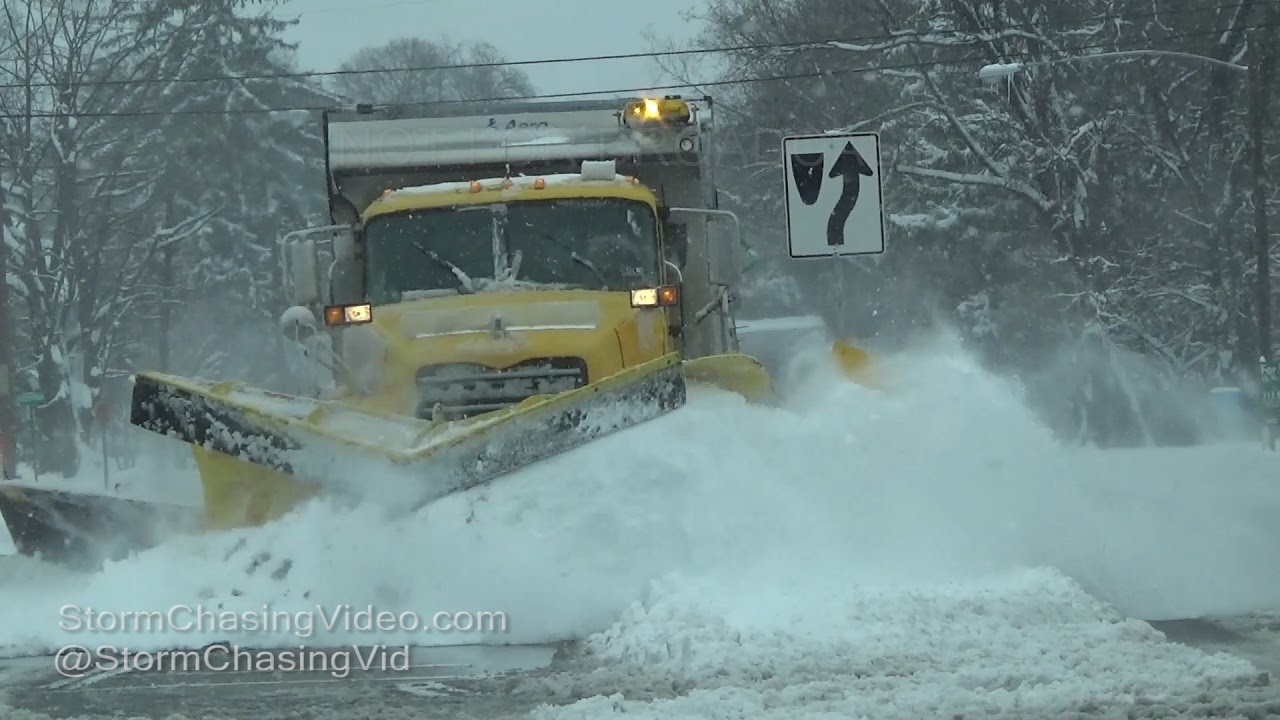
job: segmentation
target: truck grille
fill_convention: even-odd
[[[579,358],[542,358],[524,362],[501,370],[473,363],[456,363],[426,366],[417,373],[419,396],[417,415],[423,419],[432,419],[438,410],[444,420],[455,420],[512,406],[534,395],[558,393],[584,386],[587,382],[586,362]]]

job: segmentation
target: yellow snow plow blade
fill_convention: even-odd
[[[870,353],[843,340],[836,340],[832,347],[832,353],[836,366],[842,374],[851,380],[861,385],[876,389],[886,389],[882,378],[878,370],[876,360]]]
[[[571,391],[529,398],[518,405],[456,422],[437,422],[364,410],[341,401],[324,401],[272,393],[231,382],[215,383],[150,373],[136,375],[130,416],[133,425],[192,444],[201,470],[209,523],[215,527],[262,523],[287,510],[299,499],[314,492],[373,498],[410,511],[449,494],[470,488],[522,467],[675,410],[686,403],[686,377],[678,354],[672,353]],[[249,465],[257,468],[241,481]]]

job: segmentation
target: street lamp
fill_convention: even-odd
[[[1255,248],[1257,269],[1256,298],[1257,329],[1259,354],[1264,365],[1273,358],[1270,340],[1271,320],[1271,298],[1269,260],[1269,241],[1266,206],[1265,155],[1263,136],[1265,121],[1265,89],[1260,75],[1261,61],[1260,55],[1261,41],[1257,34],[1251,34],[1247,45],[1252,64],[1247,66],[1197,54],[1162,50],[1128,50],[1059,58],[1023,63],[1014,62],[988,64],[979,69],[976,77],[989,84],[1011,78],[1028,67],[1120,57],[1141,56],[1160,56],[1193,60],[1246,73],[1249,90],[1249,132],[1252,148],[1254,181],[1252,191],[1256,237]]]
[[[1132,56],[1162,56],[1189,59],[1216,65],[1243,72],[1249,72],[1249,67],[1201,55],[1174,51],[1152,50],[1132,50],[1101,53],[1091,55],[1067,57],[1024,63],[1017,62],[988,64],[978,70],[978,77],[991,84],[1001,79],[1012,77],[1026,68],[1031,67],[1108,58]]]

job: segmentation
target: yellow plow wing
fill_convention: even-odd
[[[886,389],[876,358],[866,351],[843,340],[836,340],[832,346],[832,356],[838,370],[846,377],[854,382],[867,387],[881,390]]]
[[[723,354],[687,360],[684,364],[687,380],[691,383],[712,385],[741,395],[751,403],[771,404],[776,401],[774,386],[766,369],[756,358],[743,354]]]
[[[760,361],[746,354],[735,353],[709,356],[684,361],[686,378],[690,384],[705,384],[740,394],[750,402],[770,405],[778,403],[778,395],[768,371]],[[879,390],[886,389],[875,357],[868,352],[844,340],[837,340],[832,344],[831,352],[837,370],[848,379],[860,385]]]

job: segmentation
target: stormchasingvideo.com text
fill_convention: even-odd
[[[298,610],[284,610],[265,605],[258,609],[236,610],[179,604],[163,610],[139,610],[119,611],[65,604],[60,610],[60,628],[66,632],[127,635],[176,633],[209,634],[228,636],[235,634],[268,635],[288,634],[304,640],[312,638],[317,632],[344,634],[457,633],[503,633],[508,631],[508,619],[505,613],[492,611],[441,611],[425,614],[417,612],[381,610],[372,606],[357,607],[351,605],[319,606]]]
[[[121,671],[175,673],[231,672],[242,673],[325,673],[336,679],[349,678],[352,672],[407,672],[410,668],[409,646],[374,645],[319,649],[301,647],[280,649],[250,649],[228,644],[217,644],[198,649],[180,649],[137,651],[111,645],[96,646],[70,645],[60,648],[54,655],[55,668],[59,675],[68,678],[80,678],[97,673]]]

